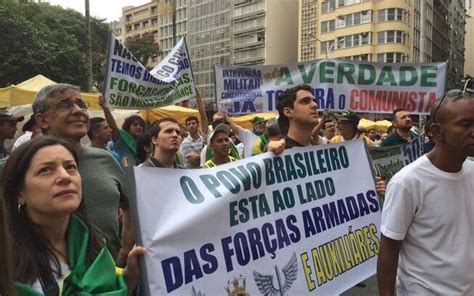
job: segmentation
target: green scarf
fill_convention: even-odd
[[[118,129],[119,133],[119,136],[127,146],[132,153],[135,158],[136,160],[137,158],[137,153],[136,140],[130,133],[125,130],[122,129]]]
[[[63,286],[60,290],[60,295],[81,295],[81,296],[98,294],[112,296],[127,295],[127,287],[123,277],[115,274],[115,263],[110,253],[106,247],[102,248],[90,266],[85,265],[89,235],[89,230],[83,222],[76,216],[72,214],[67,231],[67,247],[68,263],[70,270],[64,280]],[[15,283],[18,295],[32,296],[43,295],[31,288],[31,286],[20,283]]]

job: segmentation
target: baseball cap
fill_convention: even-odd
[[[354,125],[358,125],[360,118],[358,115],[351,111],[345,111],[347,112],[336,113],[335,116],[338,121],[348,121],[354,124]]]
[[[260,122],[265,122],[265,119],[264,118],[259,116],[255,116],[252,120],[249,121],[254,125]]]
[[[0,109],[0,121],[13,121],[20,122],[24,120],[24,116],[14,116],[12,113],[5,109]]]
[[[216,126],[211,133],[208,134],[208,144],[210,144],[213,137],[219,132],[225,132],[225,133],[228,137],[230,133],[230,129],[229,125],[225,124],[220,124]]]

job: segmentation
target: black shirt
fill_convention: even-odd
[[[300,143],[292,139],[287,136],[285,138],[285,149],[296,147],[305,147],[307,146],[303,145]]]

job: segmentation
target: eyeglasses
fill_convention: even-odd
[[[444,102],[446,97],[455,98],[460,98],[464,96],[470,96],[474,95],[474,90],[467,88],[463,90],[457,89],[453,89],[446,92],[445,94],[440,100],[433,113],[431,117],[431,121],[432,123],[436,123],[436,115],[440,107],[443,103]]]
[[[65,99],[60,101],[55,105],[54,104],[54,108],[60,111],[65,112],[72,110],[76,105],[82,110],[88,110],[88,109],[90,106],[89,102],[84,101],[80,99],[74,100]]]

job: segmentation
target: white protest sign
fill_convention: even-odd
[[[350,110],[356,112],[383,113],[389,113],[398,108],[403,108],[412,114],[428,114],[432,103],[439,97],[443,95],[445,86],[447,63],[412,64],[376,63],[331,59],[325,59],[304,63],[283,65],[215,66],[216,99],[219,110],[232,114],[240,114],[252,112],[276,111],[276,98],[286,89],[302,84],[307,84],[314,88],[314,95],[320,108],[338,111]]]
[[[208,169],[187,170],[141,167],[133,167],[136,198],[132,202],[140,231],[137,239],[147,250],[144,256],[147,291],[150,295],[221,295],[227,291],[228,295],[282,295],[333,295],[344,291],[374,274],[379,245],[380,209],[368,158],[363,141],[351,141],[338,144],[288,149],[280,157],[267,153]]]
[[[194,97],[196,94],[191,66],[191,62],[187,50],[186,43],[184,37],[180,40],[169,54],[150,72],[130,53],[120,41],[110,34],[110,41],[108,50],[106,76],[104,87],[104,95],[107,105],[115,108],[130,109],[146,109],[167,106]]]

